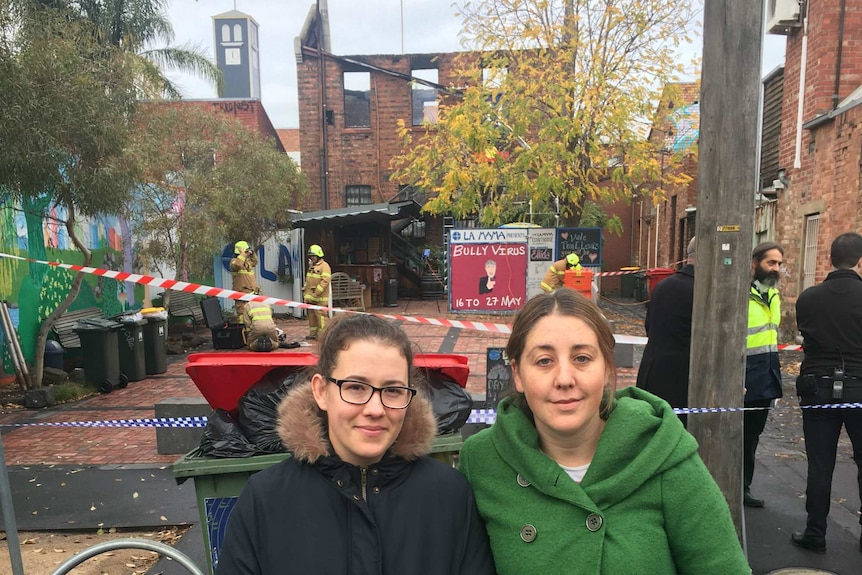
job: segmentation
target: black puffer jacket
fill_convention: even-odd
[[[335,456],[327,439],[323,419],[314,400],[309,382],[292,390],[279,408],[279,434],[293,457],[253,475],[247,483],[229,520],[226,539],[218,562],[217,575],[331,574],[336,575],[492,575],[494,568],[488,541],[470,486],[458,471],[427,456],[437,428],[429,402],[419,394],[410,405],[396,443],[380,463],[361,469]],[[365,501],[362,491],[362,477],[365,481]]]

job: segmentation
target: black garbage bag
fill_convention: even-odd
[[[432,409],[438,424],[438,435],[460,430],[470,416],[473,406],[473,400],[469,393],[449,377],[439,372],[429,370],[427,376],[432,404]]]
[[[239,424],[246,438],[262,453],[277,453],[286,451],[276,430],[278,406],[292,385],[302,377],[301,373],[297,372],[295,367],[279,367],[271,370],[258,382],[251,387],[238,401],[238,416]]]
[[[255,455],[259,452],[244,435],[237,421],[226,411],[222,409],[216,409],[208,418],[207,423],[204,429],[198,452],[202,456],[224,458],[243,458]]]

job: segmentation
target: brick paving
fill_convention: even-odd
[[[169,356],[167,372],[130,383],[127,388],[64,405],[38,410],[0,408],[3,447],[8,465],[67,464],[94,466],[143,464],[150,465],[169,465],[179,458],[175,455],[161,455],[157,453],[155,428],[71,427],[12,426],[16,424],[153,418],[155,404],[171,397],[201,397],[200,392],[185,372],[186,356]],[[486,348],[505,346],[506,335],[444,327],[406,323],[402,325],[420,353],[452,353],[467,356],[470,369],[467,390],[475,394],[485,394]],[[447,313],[445,303],[430,301],[402,301],[399,307],[375,308],[375,313],[442,318],[456,318]],[[301,341],[307,333],[308,326],[305,320],[290,318],[279,320],[279,327],[285,331],[289,341]],[[637,367],[617,369],[619,387],[634,384]],[[499,323],[511,323],[511,316],[489,316],[459,315],[458,319]],[[280,350],[272,353],[292,353],[296,351],[317,351],[316,341],[309,346],[291,350]],[[190,352],[218,352],[208,343]],[[210,335],[200,326],[195,332],[200,335]]]

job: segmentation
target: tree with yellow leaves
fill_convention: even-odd
[[[679,61],[681,45],[688,43],[695,13],[692,0],[478,0],[458,6],[463,19],[462,42],[470,51],[462,54],[459,73],[467,88],[452,89],[440,102],[439,123],[415,140],[410,127],[399,123],[404,153],[393,160],[394,178],[425,189],[430,199],[423,208],[431,214],[450,214],[458,218],[477,216],[482,225],[498,225],[513,217],[518,205],[559,206],[564,221],[576,223],[585,201],[610,202],[640,193],[661,193],[660,178],[680,180],[674,168],[677,157],[661,158],[660,150],[645,137],[664,87],[690,71]]]

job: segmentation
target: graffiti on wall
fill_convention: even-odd
[[[699,126],[700,114],[699,103],[693,103],[693,104],[682,106],[674,110],[670,117],[674,132],[673,152],[681,152],[696,144],[699,138]]]

